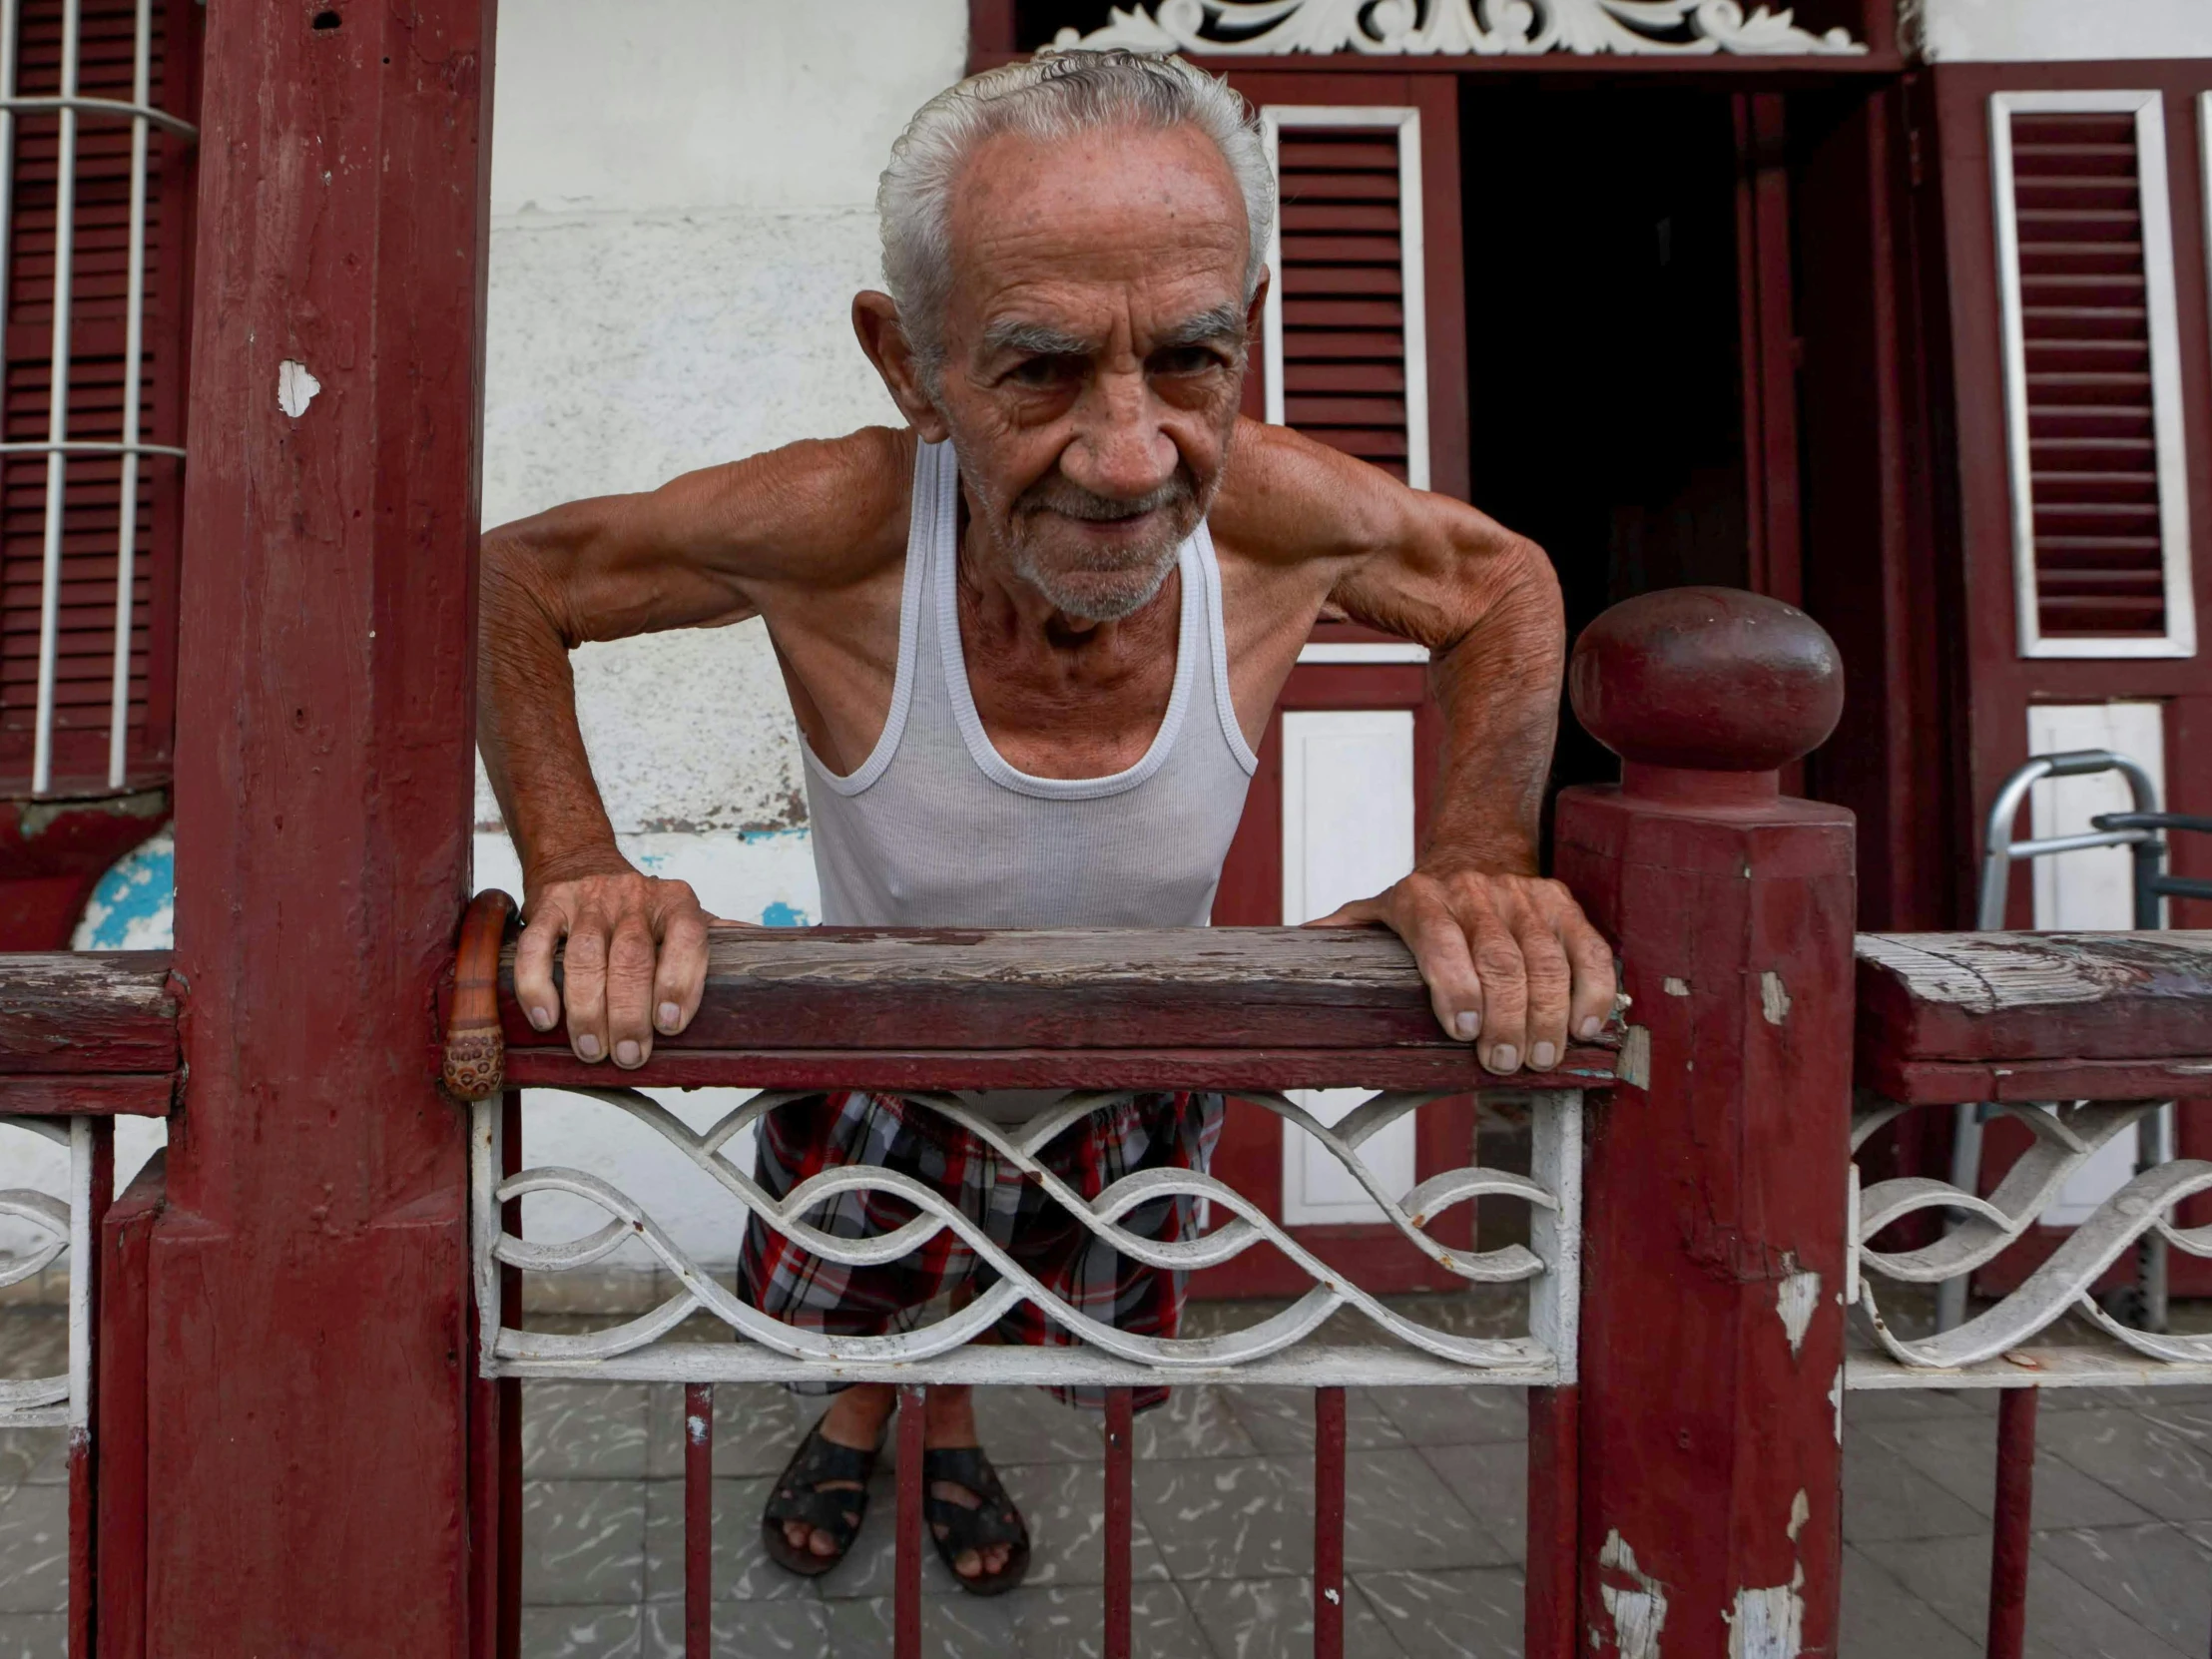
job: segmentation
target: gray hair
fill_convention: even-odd
[[[877,191],[885,281],[925,374],[932,382],[943,361],[942,320],[950,289],[949,220],[951,191],[972,152],[985,140],[1007,132],[1050,141],[1115,126],[1163,129],[1194,125],[1216,144],[1237,181],[1247,212],[1250,242],[1245,278],[1246,303],[1259,288],[1275,210],[1275,182],[1257,122],[1241,95],[1180,57],[1115,50],[1057,50],[971,76],[927,101],[894,144]]]

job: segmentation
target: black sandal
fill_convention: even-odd
[[[761,1533],[766,1551],[780,1566],[808,1578],[827,1573],[844,1558],[858,1534],[868,1504],[868,1484],[881,1448],[862,1450],[827,1440],[818,1419],[780,1476],[764,1510]],[[828,1556],[790,1543],[783,1526],[794,1520],[830,1536],[837,1548]],[[852,1481],[857,1489],[825,1489],[825,1483]]]
[[[1024,1522],[980,1446],[933,1448],[923,1454],[924,1515],[938,1554],[961,1589],[978,1596],[996,1596],[1021,1583],[1031,1559],[1030,1539]],[[960,1553],[1003,1544],[1011,1546],[1005,1565],[998,1572],[971,1578],[960,1575],[953,1564]],[[934,1485],[941,1481],[960,1487],[982,1500],[974,1507],[934,1495]]]

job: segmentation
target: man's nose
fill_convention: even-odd
[[[1181,460],[1179,449],[1162,422],[1160,408],[1141,372],[1099,374],[1092,382],[1077,411],[1077,432],[1061,459],[1061,470],[1074,482],[1108,499],[1135,500],[1161,488],[1173,478]]]

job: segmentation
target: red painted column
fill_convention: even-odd
[[[177,949],[187,1081],[149,1267],[148,1654],[455,1659],[468,1651],[466,1115],[437,1088],[433,988],[450,955],[468,868],[481,316],[492,6],[488,0],[228,0],[209,8],[184,545],[177,760]]]
[[[1579,1621],[1593,1655],[1833,1653],[1841,1566],[1840,1447],[1855,899],[1853,830],[1848,812],[1780,796],[1777,774],[1832,731],[1843,701],[1839,658],[1818,625],[1785,604],[1728,589],[1677,589],[1644,596],[1608,611],[1578,641],[1569,679],[1578,716],[1625,764],[1621,787],[1569,790],[1559,801],[1556,867],[1622,954],[1632,1033],[1629,1064],[1648,1073],[1593,1116],[1584,1184],[1585,1264],[1579,1381]]]

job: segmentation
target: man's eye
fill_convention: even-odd
[[[1200,346],[1189,346],[1168,349],[1156,354],[1153,360],[1156,372],[1177,375],[1188,375],[1206,372],[1220,366],[1221,359],[1210,349]]]
[[[1025,387],[1042,389],[1061,383],[1070,373],[1069,361],[1063,357],[1046,355],[1027,358],[1018,363],[1011,371],[1009,377],[1017,384]]]

